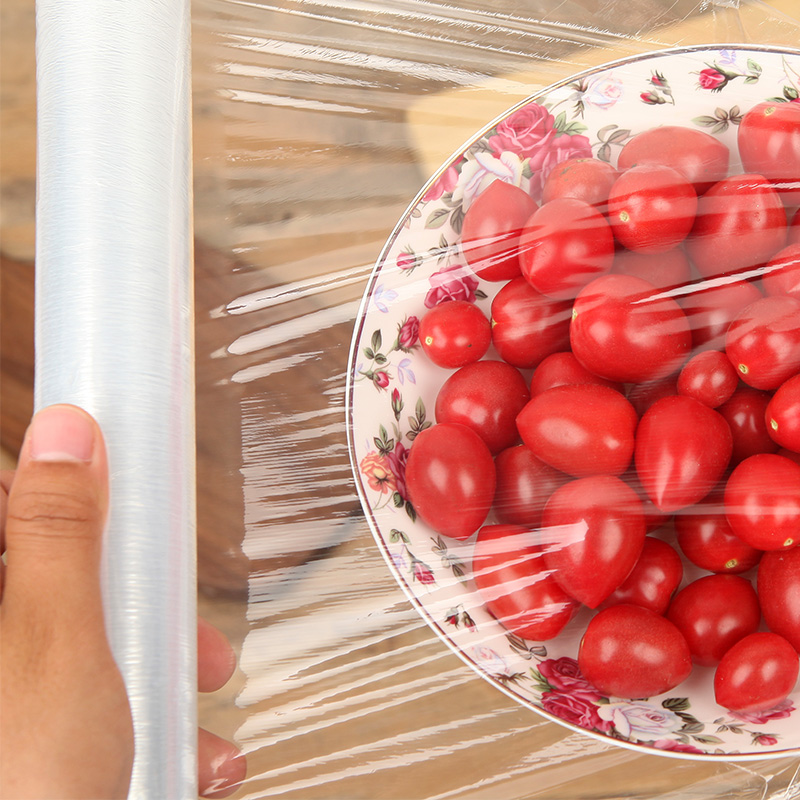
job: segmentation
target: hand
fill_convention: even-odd
[[[100,586],[101,537],[108,507],[107,459],[101,431],[90,415],[71,406],[52,406],[36,415],[21,448],[17,472],[0,475],[0,551],[6,554],[6,566],[0,565],[0,797],[16,800],[24,798],[127,798],[133,758],[133,730],[127,693],[106,637]],[[200,792],[208,797],[225,797],[243,780],[246,768],[243,757],[233,745],[201,729],[198,742]],[[225,684],[235,668],[235,656],[224,635],[202,620],[198,625],[198,683],[201,691],[213,691]]]

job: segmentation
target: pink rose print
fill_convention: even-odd
[[[431,287],[426,296],[424,303],[427,308],[431,308],[443,302],[451,300],[466,300],[473,303],[476,297],[475,292],[479,284],[474,275],[464,266],[457,264],[441,270],[431,275],[429,279]]]
[[[419,264],[419,258],[414,253],[402,252],[396,257],[396,264],[399,270],[410,271],[416,268]]]
[[[668,739],[660,739],[653,742],[653,746],[659,749],[680,752],[699,754],[704,754],[703,750],[689,744],[682,743]]]
[[[423,197],[423,201],[434,201],[440,199],[444,194],[452,192],[458,183],[459,175],[459,171],[456,167],[460,161],[449,166],[433,183]]]
[[[763,746],[772,746],[778,744],[778,739],[774,736],[765,734],[757,735],[754,740],[756,744]]]
[[[543,692],[542,697],[543,709],[567,722],[589,730],[596,730],[607,733],[611,728],[611,723],[601,719],[597,712],[597,706],[582,697],[555,692]]]
[[[549,659],[541,662],[538,668],[540,673],[554,690],[580,696],[588,700],[599,700],[602,696],[583,676],[575,659],[568,657],[562,657],[557,659]]]
[[[362,473],[367,479],[369,487],[382,494],[395,491],[396,487],[396,480],[386,457],[372,450],[364,456],[361,461],[359,466]]]
[[[547,148],[552,140],[557,134],[554,124],[554,118],[545,107],[535,103],[529,103],[501,122],[497,126],[495,134],[489,137],[488,143],[494,153],[499,154],[505,151],[517,153],[521,158],[532,157],[542,148]]]
[[[374,373],[373,377],[373,381],[376,386],[382,389],[387,388],[390,382],[390,377],[385,371],[379,371]]]
[[[405,470],[410,450],[398,442],[393,451],[385,456],[388,467],[393,477],[396,490],[404,500],[408,500],[405,478]]]
[[[417,560],[414,564],[413,571],[413,578],[424,585],[430,585],[435,583],[435,579],[431,570],[424,564],[422,562]]]
[[[553,140],[548,148],[540,150],[535,158],[531,158],[530,164],[532,175],[530,182],[529,193],[537,202],[541,200],[544,183],[551,171],[559,164],[571,158],[590,158],[592,154],[591,145],[589,139],[582,135],[562,135]]]
[[[713,68],[706,68],[699,73],[699,83],[701,88],[713,91],[720,91],[728,81],[728,77],[717,69]]]
[[[785,718],[789,717],[795,710],[792,699],[787,698],[775,707],[764,711],[744,712],[730,712],[731,716],[737,719],[753,725],[761,725],[773,720]]]
[[[404,350],[408,350],[414,346],[418,341],[419,329],[419,319],[415,316],[411,316],[400,326],[398,340],[399,346]]]

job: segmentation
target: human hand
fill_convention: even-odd
[[[0,565],[0,797],[16,800],[24,798],[127,798],[134,752],[132,722],[126,689],[107,640],[100,587],[101,540],[108,507],[107,459],[101,431],[90,415],[71,406],[53,406],[36,415],[22,445],[17,472],[0,475],[0,552],[6,553],[6,566]],[[246,768],[243,757],[233,745],[202,729],[198,737],[200,794],[210,797],[227,797],[243,779]],[[223,634],[201,619],[198,624],[198,685],[201,692],[219,690],[235,669],[235,655]]]

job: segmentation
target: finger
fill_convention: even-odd
[[[198,729],[199,791],[201,796],[211,798],[223,798],[233,793],[246,777],[246,758],[234,745],[204,729]]]
[[[226,636],[219,630],[204,619],[198,618],[198,689],[202,692],[213,692],[223,687],[232,676],[236,665],[236,656]]]

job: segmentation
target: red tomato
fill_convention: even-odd
[[[747,174],[728,177],[713,186],[699,201],[695,226],[686,241],[686,252],[702,276],[711,277],[730,274],[761,266],[786,244],[787,234],[786,214],[780,198],[774,188],[762,175]]]
[[[733,467],[749,456],[761,453],[775,453],[779,447],[768,433],[765,415],[770,398],[768,393],[745,386],[741,386],[734,393],[730,399],[716,409],[727,420],[733,436],[733,452],[730,463]]]
[[[725,351],[743,381],[754,388],[765,390],[775,389],[800,370],[800,299],[784,296],[772,296],[759,299],[742,310],[731,322],[726,337]]]
[[[620,475],[628,468],[633,452],[635,431],[638,420],[633,407],[620,393],[608,387],[591,384],[575,385],[556,386],[532,397],[517,417],[517,426],[522,439],[535,455],[553,467],[576,477],[604,474]]]
[[[453,373],[442,386],[436,398],[435,416],[438,423],[458,423],[474,430],[483,440],[493,454],[517,443],[519,436],[516,425],[516,417],[530,399],[529,391],[525,379],[515,367],[500,361],[486,360],[467,365]]]
[[[800,244],[800,208],[795,212],[790,224],[789,233],[788,244]]]
[[[491,308],[492,323],[491,328],[492,341],[500,357],[509,364],[524,369],[534,368],[548,355],[568,347],[571,304],[566,301],[556,301],[538,292],[521,276],[512,280],[502,287],[493,300]]]
[[[623,582],[634,567],[642,551],[646,534],[643,510],[638,495],[620,479],[612,476],[593,476],[566,483],[553,493],[544,508],[540,535],[545,551],[545,562],[557,583],[572,597],[591,608],[595,608]]]
[[[769,629],[787,639],[796,650],[800,651],[800,581],[800,546],[788,550],[766,552],[759,565],[757,580],[757,590],[761,603],[764,620]]]
[[[666,512],[676,511],[700,501],[717,484],[729,462],[733,446],[730,428],[721,414],[692,398],[677,395],[660,399],[644,413],[637,430],[634,457],[637,473],[645,492],[658,508]]]
[[[685,364],[678,377],[677,388],[679,394],[695,398],[711,408],[715,408],[730,399],[738,385],[739,381],[736,371],[725,354],[715,350],[706,350],[693,357]]]
[[[618,176],[617,170],[607,162],[594,158],[571,158],[553,168],[545,181],[542,191],[542,199],[545,203],[557,198],[570,198],[580,200],[601,209],[606,205],[611,187]]]
[[[657,288],[662,289],[688,284],[691,277],[691,268],[687,257],[682,247],[677,247],[662,253],[651,254],[624,250],[616,252],[612,273],[632,275],[647,281]]]
[[[539,394],[548,389],[556,386],[572,384],[595,384],[609,387],[621,392],[623,388],[621,384],[601,378],[588,370],[580,364],[571,351],[553,353],[546,357],[535,370],[530,385],[531,397]]]
[[[770,632],[755,632],[736,643],[723,657],[715,672],[714,683],[715,699],[718,704],[732,711],[745,712],[763,711],[774,708],[782,702],[794,689],[800,670],[800,658],[792,646],[782,637]]]
[[[545,567],[542,551],[531,543],[531,533],[526,527],[507,525],[490,525],[482,528],[476,538],[472,566],[474,581],[489,612],[509,631],[522,638],[537,641],[546,641],[558,635],[573,615],[579,604],[565,593],[554,580]]]
[[[662,253],[675,247],[684,240],[692,228],[697,210],[697,195],[692,185],[683,175],[668,167],[653,165],[636,165],[623,172],[613,186],[609,198],[609,219],[615,239],[626,248],[641,253]]]
[[[474,431],[462,425],[441,423],[427,428],[417,435],[410,449],[405,472],[406,485],[410,500],[419,517],[438,533],[460,540],[466,539],[479,528],[484,521],[492,505],[496,480],[494,464],[491,454],[484,442]]]
[[[519,257],[519,240],[522,229],[537,207],[535,201],[524,191],[518,187],[496,179],[472,202],[465,215],[461,233],[462,249],[466,261],[478,276],[488,281],[507,281],[520,274]]]
[[[457,368],[479,360],[485,355],[491,342],[491,327],[489,321],[480,309],[472,303],[465,300],[452,300],[437,305],[427,311],[420,321],[419,338],[425,353],[436,365],[447,368]]]
[[[773,183],[780,193],[784,203],[790,207],[800,204],[800,103],[765,101],[751,108],[742,118],[739,125],[737,137],[740,157],[747,172],[760,173]]]
[[[613,263],[614,243],[611,229],[603,215],[592,206],[582,201],[568,198],[558,198],[541,206],[530,218],[520,238],[520,264],[523,275],[538,292],[561,300],[574,298],[583,286],[594,278],[609,271]]]
[[[724,498],[726,513],[732,532],[756,549],[765,550],[778,550],[791,548],[798,544],[800,532],[800,466],[789,459],[775,454],[758,454],[745,459],[731,473],[726,484]]]
[[[800,300],[800,243],[792,244],[781,250],[767,263],[762,278],[762,284],[767,295],[789,295]]]
[[[647,282],[631,276],[612,274],[595,279],[580,291],[574,302],[570,337],[573,354],[591,372],[612,381],[639,383],[665,377],[677,369],[691,350],[691,335],[687,319],[677,302],[661,293]]]
[[[800,454],[800,373],[786,381],[776,390],[767,407],[765,415],[767,430],[772,439],[781,446]]]
[[[646,536],[641,554],[632,571],[619,587],[612,592],[600,606],[600,609],[621,604],[631,604],[647,608],[659,614],[665,614],[674,593],[682,580],[683,568],[681,558],[674,548],[662,540]]]
[[[523,525],[535,528],[540,527],[542,511],[547,500],[554,491],[568,480],[567,476],[541,461],[524,445],[516,445],[500,452],[495,458],[496,476],[496,487],[494,507],[497,518],[501,523]]]
[[[603,694],[626,699],[648,698],[668,691],[683,682],[690,674],[692,666],[688,644],[676,626],[664,617],[648,609],[633,605],[618,605],[600,611],[590,622],[580,644],[578,656],[578,664],[585,678]]]
[[[689,646],[694,662],[703,666],[714,666],[736,642],[757,630],[761,619],[761,614],[756,591],[748,580],[737,575],[715,574],[698,578],[679,591],[673,599],[667,613],[667,618],[675,624],[684,636]]]
[[[641,132],[630,139],[621,150],[618,161],[618,169],[625,170],[641,164],[665,165],[679,171],[693,184],[697,194],[702,194],[727,175],[729,163],[729,151],[725,145],[706,132],[679,126],[664,125]]]

